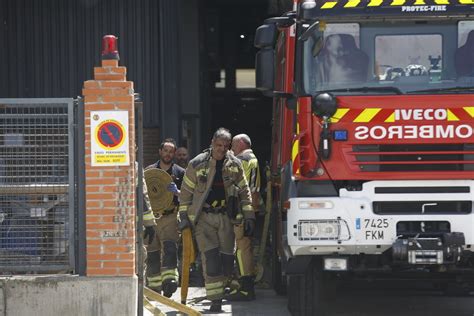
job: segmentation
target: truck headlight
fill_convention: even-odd
[[[335,220],[303,220],[298,222],[298,240],[350,240],[350,234],[348,226],[346,221],[341,219]]]
[[[317,223],[307,223],[303,225],[301,225],[301,237],[306,238],[314,238],[318,236],[319,232],[319,228]]]
[[[340,235],[339,234],[339,229],[340,227],[338,222],[323,222],[318,224],[321,230],[320,238],[324,238],[331,239],[335,238]]]
[[[332,209],[334,206],[333,202],[329,201],[299,201],[298,204],[298,208],[301,209]]]

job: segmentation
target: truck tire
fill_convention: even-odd
[[[282,236],[277,236],[277,232],[276,225],[278,223],[277,218],[277,209],[273,209],[271,216],[271,262],[272,284],[275,291],[278,295],[286,295],[287,290],[286,277],[283,276],[282,272],[282,268],[281,259],[277,248],[277,240]]]
[[[466,297],[470,296],[471,289],[470,289],[468,284],[464,284],[459,282],[450,282],[443,285],[442,288],[444,296],[453,297]]]
[[[335,292],[334,280],[330,279],[328,273],[323,272],[321,261],[315,258],[308,267],[303,275],[290,275],[288,278],[288,309],[292,316],[321,316],[328,315],[328,309]]]
[[[277,295],[286,295],[287,291],[287,287],[286,282],[283,278],[282,273],[281,264],[280,260],[278,256],[273,256],[272,263],[272,273],[273,287]]]

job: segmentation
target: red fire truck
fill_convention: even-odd
[[[470,0],[295,0],[293,10],[280,17],[270,18],[256,30],[255,45],[259,50],[256,57],[256,87],[274,99],[272,149],[273,208],[271,229],[272,233],[274,287],[279,292],[288,291],[289,309],[294,315],[319,315],[328,307],[337,279],[402,278],[427,279],[443,291],[462,294],[470,292],[474,263],[474,3]]]

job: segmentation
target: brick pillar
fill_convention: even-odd
[[[118,60],[102,60],[102,67],[94,67],[94,79],[84,82],[83,92],[85,104],[85,162],[86,177],[85,181],[86,213],[86,230],[87,276],[133,276],[135,272],[135,217],[136,212],[135,201],[135,131],[133,82],[126,81],[126,68],[118,66]],[[126,166],[91,166],[91,111],[115,111],[128,111],[129,151],[129,158],[130,164]]]

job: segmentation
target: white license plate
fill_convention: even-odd
[[[356,218],[355,224],[355,228],[358,236],[358,240],[361,241],[374,242],[392,240],[394,237],[394,233],[395,229],[393,220],[390,218]]]

